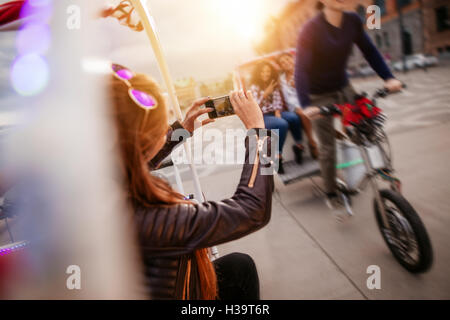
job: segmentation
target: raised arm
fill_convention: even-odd
[[[365,31],[362,23],[358,16],[354,19],[357,19],[355,23],[357,23],[358,33],[355,42],[358,47],[364,56],[366,60],[376,73],[384,80],[392,79],[394,77],[389,68],[385,62],[379,51]]]
[[[195,249],[212,246],[239,238],[257,230],[267,224],[270,218],[273,186],[273,174],[270,160],[267,156],[269,149],[272,156],[276,153],[271,149],[271,140],[265,129],[262,113],[249,90],[246,97],[242,92],[238,95],[234,92],[231,97],[231,101],[236,112],[248,129],[253,128],[257,129],[250,130],[245,142],[246,148],[245,161],[238,186],[232,198],[219,201],[210,201],[199,204],[183,204],[161,205],[138,209],[136,213],[140,242],[146,251],[155,254],[182,254],[190,252]]]
[[[166,141],[163,147],[156,155],[153,159],[149,161],[148,165],[150,170],[157,169],[160,163],[169,155],[170,155],[173,149],[184,142],[184,138],[183,140],[182,137],[189,137],[190,133],[183,127],[179,121],[176,121],[170,126],[166,136]],[[184,131],[179,131],[174,135],[175,130],[182,130]]]
[[[166,142],[162,149],[158,153],[148,164],[151,170],[156,169],[163,159],[164,160],[172,151],[172,150],[180,144],[185,142],[193,133],[197,127],[205,125],[214,121],[214,119],[206,119],[200,122],[197,118],[213,110],[210,108],[201,108],[209,98],[201,98],[193,102],[187,111],[184,119],[181,124],[178,120],[170,126],[166,138]]]
[[[196,249],[209,247],[240,238],[261,228],[267,224],[271,215],[271,203],[273,187],[273,175],[261,175],[261,169],[267,169],[267,164],[263,166],[258,159],[256,164],[251,164],[256,152],[254,146],[263,142],[254,134],[246,139],[246,161],[243,167],[239,184],[232,198],[219,201],[209,201],[198,204],[183,204],[160,206],[156,206],[152,208],[143,208],[137,212],[137,220],[139,231],[140,242],[147,252],[152,252],[158,255],[164,253],[172,255],[188,253]],[[270,148],[270,142],[265,145]]]

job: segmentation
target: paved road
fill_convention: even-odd
[[[427,73],[416,71],[399,77],[408,84],[408,90],[403,94],[397,95],[379,103],[390,118],[387,126],[394,152],[394,163],[404,185],[404,193],[422,217],[431,237],[435,254],[435,263],[430,272],[417,276],[412,275],[401,268],[391,255],[379,234],[373,214],[371,195],[366,191],[354,200],[355,217],[345,223],[338,223],[325,206],[322,198],[314,194],[311,182],[307,180],[284,186],[276,176],[276,191],[274,196],[272,219],[267,227],[245,238],[220,246],[221,255],[236,251],[249,253],[255,259],[260,274],[262,299],[393,299],[450,298],[450,182],[449,160],[450,155],[450,65],[440,68],[432,69]],[[199,173],[206,198],[212,200],[218,200],[231,196],[238,181],[240,172],[239,165],[208,166],[200,164]],[[366,270],[369,265],[378,265],[381,269],[381,290],[369,290],[366,285],[367,276]],[[355,87],[360,90],[372,91],[382,83],[377,79],[355,80]],[[235,118],[231,117],[217,122],[211,126],[223,130],[241,126]],[[193,190],[191,181],[187,181],[184,188],[187,193]],[[186,181],[190,178],[186,167],[180,166]],[[5,237],[4,226],[0,225],[1,237],[4,243]],[[170,179],[174,179],[170,169],[163,169]],[[235,146],[226,152],[234,153]]]
[[[391,96],[387,99],[380,99],[379,104],[387,114],[389,118],[387,125],[387,131],[392,134],[425,127],[432,126],[450,121],[450,110],[449,106],[450,102],[450,63],[444,60],[443,67],[430,69],[426,72],[420,70],[416,70],[405,74],[398,74],[399,79],[406,83],[408,87],[402,94]],[[380,86],[382,82],[372,79],[355,82],[355,87],[361,91],[373,92],[374,86]]]

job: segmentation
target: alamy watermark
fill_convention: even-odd
[[[369,7],[368,5],[366,12],[367,14],[366,25],[369,30],[372,30],[377,29],[377,30],[381,29],[381,8],[377,5],[370,5]]]
[[[66,286],[68,290],[81,290],[81,268],[77,265],[69,265],[66,270],[66,274],[70,275],[66,281]],[[373,289],[381,290],[381,268],[377,265],[369,265],[366,270],[366,273],[370,275],[367,279],[366,285],[369,290],[375,290]]]
[[[77,265],[69,265],[66,270],[66,274],[67,274],[71,275],[67,277],[66,282],[66,288],[69,290],[80,290],[81,288],[81,268]]]
[[[366,272],[366,273],[371,275],[367,278],[366,285],[369,290],[380,289],[381,289],[381,270],[379,266],[377,265],[371,265],[367,267]]]
[[[189,143],[190,157],[186,154],[185,148],[176,148],[172,154],[172,159],[175,164],[190,164],[190,159],[194,165],[218,165],[253,164],[257,162],[262,163],[261,174],[266,175],[273,174],[273,169],[278,167],[278,149],[279,141],[278,130],[256,129],[246,130],[241,128],[221,130],[216,128],[205,128],[201,127],[193,131],[196,133],[191,137],[189,132],[184,129],[177,129],[173,131],[170,137],[171,141],[182,141],[185,143]],[[246,153],[245,142],[247,136],[248,138],[248,147],[249,153],[246,161]]]
[[[66,25],[69,30],[79,30],[81,27],[81,10],[80,6],[76,5],[71,5],[67,7],[66,12],[68,16],[66,21]]]
[[[370,30],[381,29],[381,8],[377,5],[371,5],[367,7],[366,12],[367,16],[366,21],[366,27]],[[79,30],[81,27],[81,9],[79,5],[72,4],[67,7],[66,12],[68,15],[66,25],[69,30]]]

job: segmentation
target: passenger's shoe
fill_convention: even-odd
[[[293,145],[292,149],[295,155],[295,160],[298,164],[302,164],[303,162],[303,149],[296,145]]]

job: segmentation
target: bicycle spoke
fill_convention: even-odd
[[[409,223],[397,209],[396,207],[391,205],[384,200],[385,211],[388,216],[388,219],[391,230],[384,229],[385,236],[388,241],[401,258],[408,263],[413,264],[419,260],[420,256],[418,249],[418,245],[417,240],[414,234],[411,230]]]

